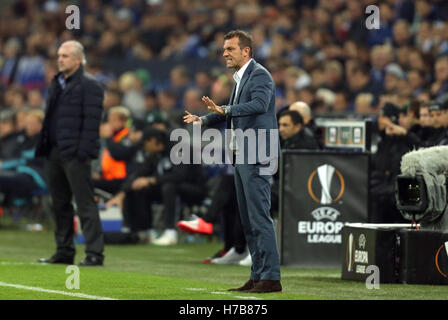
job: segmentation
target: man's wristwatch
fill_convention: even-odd
[[[231,114],[231,106],[229,105],[224,105],[220,107],[223,109],[225,115],[227,115]]]

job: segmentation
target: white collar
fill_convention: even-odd
[[[245,71],[247,68],[249,64],[253,59],[252,57],[251,59],[242,66],[239,70],[234,73],[233,77],[235,81],[235,82],[239,84],[243,76]]]

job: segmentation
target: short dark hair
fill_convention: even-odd
[[[282,112],[281,112],[279,116],[279,120],[282,117],[286,116],[290,116],[291,120],[295,126],[299,124],[303,125],[303,119],[302,115],[298,112],[294,110],[286,110]]]
[[[150,139],[155,138],[158,143],[161,143],[166,146],[168,142],[168,138],[166,132],[157,129],[152,127],[153,126],[147,126],[143,129],[143,133],[142,140],[145,141],[152,140]]]
[[[245,48],[245,47],[249,47],[250,51],[249,56],[253,58],[253,39],[251,35],[247,32],[242,30],[234,30],[229,32],[224,36],[224,40],[228,40],[235,37],[238,37],[239,41],[239,46],[241,50]]]

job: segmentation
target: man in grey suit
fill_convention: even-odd
[[[232,162],[235,166],[235,184],[239,209],[244,232],[252,259],[252,265],[250,279],[241,287],[229,290],[255,293],[283,291],[280,280],[280,263],[273,221],[270,215],[270,197],[271,193],[269,179],[271,174],[276,173],[269,169],[275,160],[275,171],[279,152],[277,122],[275,108],[275,85],[270,73],[253,59],[252,38],[248,33],[240,30],[234,30],[224,36],[223,56],[227,67],[235,70],[234,78],[236,83],[233,89],[229,105],[225,106],[218,106],[208,97],[201,98],[212,113],[205,116],[199,117],[188,112],[183,121],[187,123],[210,125],[225,121],[227,122],[227,129],[231,129],[229,145],[233,158]],[[256,144],[249,138],[255,133]]]

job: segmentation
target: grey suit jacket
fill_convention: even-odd
[[[211,125],[226,121],[227,123],[227,129],[231,129],[231,122],[233,122],[233,128],[237,136],[237,142],[239,153],[244,151],[244,164],[267,163],[273,159],[277,160],[280,153],[275,104],[275,84],[273,79],[269,72],[261,65],[253,59],[249,64],[241,80],[236,100],[234,99],[236,85],[234,86],[230,100],[229,105],[231,105],[229,114],[225,115],[221,115],[214,113],[209,114],[201,118],[204,125]],[[231,103],[235,100],[235,104]]]

